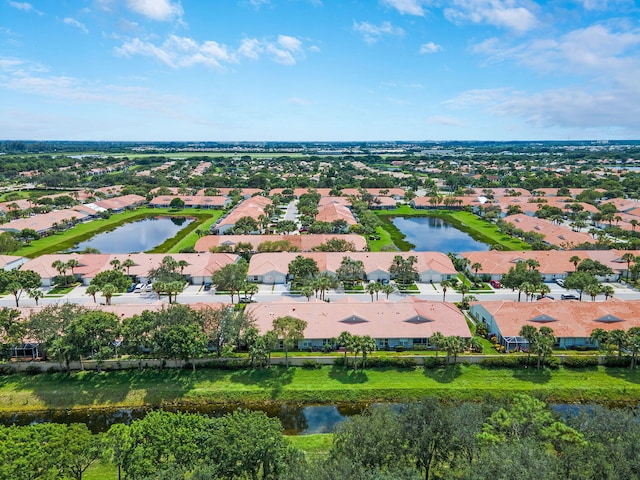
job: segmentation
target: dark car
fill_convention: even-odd
[[[211,282],[205,282],[204,285],[203,290],[206,291],[210,291],[212,286]]]
[[[500,289],[501,287],[501,283],[499,281],[495,280],[492,280],[489,282],[492,287],[496,289]]]
[[[132,283],[130,287],[128,287],[126,291],[128,293],[133,293],[137,285],[136,283]]]
[[[551,300],[552,300],[556,299],[552,296],[550,295],[540,295],[540,294],[536,296],[536,300],[541,300],[543,298],[547,298]]]
[[[562,300],[577,300],[579,299],[576,295],[570,294],[562,294],[561,297]]]

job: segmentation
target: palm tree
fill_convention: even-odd
[[[87,294],[92,296],[94,304],[95,303],[97,303],[96,300],[96,295],[100,290],[100,289],[96,284],[92,285],[91,284],[87,287],[86,292]]]
[[[105,300],[107,305],[111,305],[111,299],[114,294],[118,291],[116,287],[112,284],[108,283],[103,286],[101,290],[102,294],[105,298]]]
[[[61,261],[62,260],[55,260],[52,264],[51,266],[56,269],[61,276],[63,276],[65,287],[67,283],[66,278],[66,272],[67,268],[68,268],[66,263]]]
[[[602,292],[600,293],[604,294],[605,298],[605,300],[608,300],[609,297],[613,297],[615,291],[613,287],[609,285],[603,285],[602,288]]]
[[[592,301],[595,301],[597,295],[598,295],[603,292],[602,291],[602,286],[598,283],[593,283],[595,284],[591,284],[587,285],[584,289],[584,292],[588,294],[591,297]]]
[[[371,296],[371,300],[373,303],[374,299],[374,294],[376,293],[377,283],[378,282],[370,282],[367,286],[366,290]]]
[[[180,270],[180,273],[182,276],[183,272],[184,268],[185,268],[190,265],[186,260],[180,260],[177,262],[177,266]]]
[[[532,325],[524,325],[519,332],[519,336],[526,340],[528,344],[528,348],[527,365],[529,365],[529,361],[531,353],[531,346],[534,342],[538,334],[537,329]]]
[[[548,285],[543,283],[544,284],[539,285],[538,290],[540,293],[542,297],[544,297],[548,294],[549,294],[551,290],[549,286]]]
[[[394,286],[390,284],[387,284],[382,286],[381,290],[386,296],[387,301],[388,299],[390,294],[396,291]]]
[[[576,255],[575,255],[571,257],[570,256],[569,262],[573,263],[574,267],[574,270],[577,270],[577,267],[581,260],[581,258]]]
[[[121,266],[121,262],[118,258],[112,260],[109,262],[111,266],[112,264],[113,270],[120,270]]]
[[[75,274],[74,269],[79,266],[80,266],[80,262],[76,259],[72,258],[66,262],[66,266],[71,270],[72,276],[76,277],[75,276]]]
[[[443,291],[443,302],[445,301],[446,293],[447,289],[452,287],[452,283],[448,280],[444,280],[440,282],[441,287]]]
[[[599,349],[603,351],[606,349],[606,345],[608,344],[609,332],[601,328],[595,328],[591,333],[589,339],[593,341],[597,342]]]
[[[436,355],[436,360],[438,357],[438,353],[443,343],[445,337],[439,332],[434,332],[429,339],[429,344],[435,347]]]
[[[129,277],[130,273],[130,267],[135,266],[135,262],[130,258],[125,259],[121,264],[122,268],[126,268],[127,274]]]
[[[529,270],[534,270],[540,267],[540,262],[537,260],[532,258],[525,260],[525,263]]]
[[[482,267],[481,263],[477,262],[476,262],[471,265],[471,269],[475,272],[476,281],[477,280],[478,272]]]
[[[462,297],[461,301],[464,302],[465,296],[470,291],[470,287],[467,285],[463,283],[458,289],[459,293],[463,294],[462,295]]]
[[[627,281],[629,278],[630,270],[630,266],[631,262],[634,262],[636,258],[634,254],[630,252],[626,252],[628,253],[623,254],[621,258],[621,260],[627,263]]]
[[[29,297],[34,299],[35,301],[36,306],[38,306],[39,300],[41,298],[45,295],[44,294],[40,289],[36,288],[34,289],[30,289],[28,292]]]

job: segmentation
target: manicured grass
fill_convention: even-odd
[[[384,210],[375,212],[383,221],[384,228],[388,230],[394,242],[402,251],[406,251],[410,249],[411,244],[403,241],[404,235],[394,232],[394,229],[399,232],[391,222],[392,217],[438,217],[450,223],[457,228],[469,234],[476,240],[481,241],[490,245],[497,245],[504,250],[530,250],[531,247],[526,243],[499,232],[495,225],[483,220],[473,213],[457,210],[416,210],[407,205],[405,205],[393,210]],[[390,224],[393,228],[389,227]]]
[[[185,230],[180,232],[181,240],[168,250],[167,253],[177,253],[186,248],[190,247],[194,247],[199,237],[195,230],[202,230],[208,232],[210,227],[219,219],[223,212],[220,210],[212,211],[212,216],[206,219],[197,225],[189,225],[190,230],[187,234]]]
[[[373,240],[367,239],[369,251],[376,252],[388,250],[396,250],[397,248],[394,243],[389,232],[384,228],[384,227],[380,226],[376,228],[376,233],[380,238],[380,240]]]
[[[8,195],[18,194],[21,199],[25,199],[32,198],[36,196],[40,196],[56,194],[69,194],[71,191],[59,190],[52,190],[34,189],[29,190],[21,190],[11,191],[0,194],[0,202],[5,202]]]
[[[311,435],[306,435],[288,436],[286,437],[293,447],[297,448],[303,451],[308,459],[314,459],[326,456],[328,453],[333,441],[333,434],[313,434]]]
[[[311,403],[409,401],[433,394],[444,399],[479,400],[487,398],[507,398],[517,393],[528,393],[549,402],[637,402],[640,398],[640,371],[599,367],[585,370],[485,369],[479,366],[458,364],[433,370],[387,368],[354,372],[340,367],[326,366],[316,370],[302,368],[230,371],[204,370],[193,372],[184,370],[111,372],[99,374],[92,372],[75,373],[68,377],[63,374],[44,374],[36,376],[8,376],[0,379],[0,412],[48,409],[93,408],[99,407],[221,403],[298,402]]]
[[[221,212],[214,210],[205,210],[189,209],[177,210],[146,208],[141,208],[112,215],[109,219],[96,219],[86,223],[81,223],[68,230],[35,240],[12,254],[32,258],[43,255],[67,250],[99,233],[112,230],[123,224],[154,216],[168,216],[193,217],[197,220],[188,226],[193,230],[198,229],[202,222],[209,220],[214,217],[219,218]],[[182,238],[182,231],[179,235],[162,244],[164,251],[168,251],[176,245]]]
[[[113,480],[118,478],[117,473],[117,467],[110,463],[98,461],[91,465],[84,473],[82,478],[85,480]]]

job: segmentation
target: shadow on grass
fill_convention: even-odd
[[[33,376],[19,375],[8,377],[0,382],[0,387],[14,388],[16,391],[25,390],[42,402],[46,408],[70,408],[132,404],[147,404],[153,406],[176,403],[189,391],[193,388],[197,375],[192,372],[179,369],[155,370],[146,369],[108,372],[98,373],[94,371],[73,372],[70,376],[64,373],[42,374]],[[25,409],[32,408],[29,404],[24,403]]]
[[[368,378],[365,372],[361,370],[353,371],[353,369],[337,366],[333,365],[329,372],[329,378],[336,380],[344,384],[361,384],[367,382]]]
[[[551,379],[551,371],[547,368],[542,367],[539,369],[536,368],[536,364],[534,361],[531,366],[527,367],[521,367],[513,369],[513,377],[518,380],[525,381],[537,384],[543,384],[548,383]]]
[[[613,377],[632,383],[640,384],[640,368],[632,369],[628,367],[605,367],[604,369],[606,374]]]
[[[460,364],[451,364],[449,365],[443,365],[433,369],[424,368],[424,375],[429,378],[430,378],[439,383],[451,383],[455,381],[462,373],[462,368]]]
[[[257,386],[269,391],[271,400],[279,398],[283,391],[284,387],[292,382],[294,374],[295,368],[291,367],[287,368],[278,366],[273,366],[267,369],[257,370],[244,370],[232,373],[229,377],[230,381],[247,385]]]

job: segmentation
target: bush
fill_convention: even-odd
[[[572,356],[566,356],[563,362],[563,366],[567,368],[580,368],[597,367],[599,364],[598,358],[594,356],[578,356],[574,355]]]
[[[414,358],[404,357],[369,357],[366,362],[366,366],[373,368],[381,368],[390,367],[411,369],[416,367],[417,363]]]
[[[237,359],[228,359],[217,361],[211,361],[197,364],[195,368],[202,369],[208,369],[231,370],[238,370],[251,368],[251,363],[250,359],[246,358],[241,358]]]
[[[25,373],[28,375],[37,375],[42,373],[42,370],[40,366],[36,365],[28,365],[25,369]]]
[[[484,368],[517,368],[522,366],[526,366],[527,361],[527,357],[523,356],[501,356],[499,357],[489,357],[481,360],[480,365]],[[532,357],[531,363],[535,365],[535,361]]]
[[[302,364],[302,368],[309,369],[320,369],[322,365],[313,360],[304,360]]]
[[[618,357],[606,356],[604,364],[607,367],[631,367],[631,357]]]
[[[16,373],[16,369],[12,366],[8,365],[0,365],[0,376],[5,376],[12,375]]]
[[[447,358],[441,357],[426,357],[424,360],[424,368],[427,369],[433,369],[438,368],[445,365],[446,359]]]
[[[61,372],[59,368],[54,366],[51,366],[47,368],[46,373],[52,374]]]

